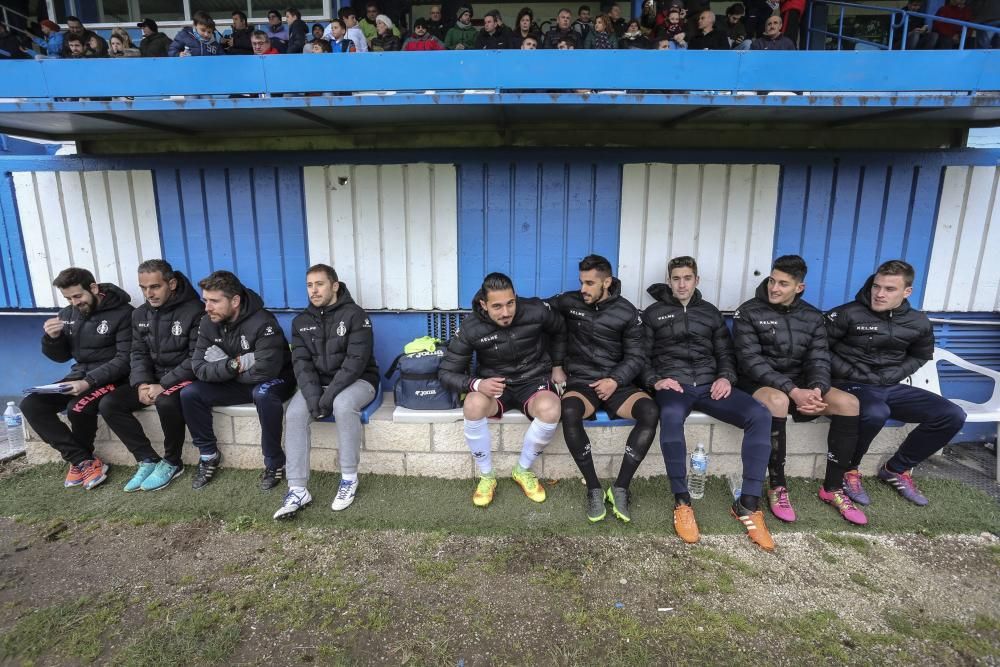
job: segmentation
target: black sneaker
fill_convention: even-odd
[[[268,491],[278,486],[285,477],[285,467],[282,467],[274,469],[266,468],[262,474],[260,480],[260,489],[263,491]]]
[[[192,488],[196,490],[201,489],[211,481],[219,468],[221,464],[221,452],[217,452],[216,456],[212,459],[208,460],[199,459],[197,471],[192,481]]]
[[[630,505],[630,491],[626,488],[612,486],[607,489],[606,498],[611,505],[613,514],[620,520],[626,523],[630,522],[629,503]]]
[[[603,520],[606,515],[605,501],[603,489],[600,488],[596,489],[587,489],[587,515],[590,522],[597,522]]]

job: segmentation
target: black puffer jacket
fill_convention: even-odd
[[[221,382],[236,381],[246,384],[258,384],[275,378],[292,379],[290,351],[283,332],[274,315],[265,309],[261,297],[251,289],[245,289],[241,297],[241,305],[239,314],[234,322],[213,323],[207,314],[201,319],[198,339],[192,359],[192,369],[197,380],[209,382]],[[228,366],[228,360],[253,351],[255,364],[246,372],[239,373]],[[205,361],[205,351],[213,345],[218,346],[229,355],[228,359],[212,362]]]
[[[767,292],[768,279],[764,279],[757,289],[755,297],[742,304],[735,313],[733,334],[740,376],[760,385],[774,388],[786,393],[796,388],[812,389],[817,387],[824,395],[830,388],[830,357],[823,314],[817,309],[797,295],[790,306],[770,305]]]
[[[932,326],[926,315],[910,306],[907,299],[893,311],[877,313],[870,309],[870,295],[875,275],[871,275],[853,300],[826,313],[828,338],[831,355],[832,375],[835,380],[844,380],[876,385],[896,384],[913,373],[932,357],[935,343]]]
[[[651,346],[650,363],[644,374],[644,384],[651,388],[659,379],[672,378],[682,384],[695,385],[709,384],[722,377],[735,384],[736,379],[735,362],[732,339],[719,310],[703,299],[697,288],[687,306],[683,307],[666,284],[653,284],[646,291],[658,301],[643,312],[643,320],[649,337],[647,344]]]
[[[75,307],[67,306],[59,312],[58,317],[64,322],[62,335],[55,339],[43,333],[42,350],[46,357],[59,363],[76,360],[65,380],[86,379],[92,388],[125,380],[129,373],[129,358],[132,340],[130,295],[115,285],[101,282],[98,287],[102,298],[93,311],[85,319]]]
[[[341,282],[337,302],[324,310],[311,305],[294,319],[292,325],[292,359],[297,384],[313,416],[331,414],[333,401],[338,394],[357,380],[363,379],[376,388],[379,381],[378,370],[373,353],[373,331],[371,322],[365,311],[354,302],[345,283]]]
[[[478,304],[482,295],[476,294],[472,313],[463,318],[459,328],[451,339],[439,367],[439,377],[446,386],[458,392],[470,391],[473,380],[480,378],[502,377],[510,384],[518,384],[534,378],[549,377],[553,365],[562,365],[563,355],[564,324],[562,318],[545,302],[537,298],[517,298],[515,317],[508,327],[499,327]],[[473,353],[477,355],[478,373],[472,377],[468,372]]]
[[[643,325],[638,309],[620,294],[621,282],[614,277],[607,299],[594,305],[585,303],[579,291],[566,292],[549,300],[565,320],[566,338],[564,366],[570,380],[578,379],[590,382],[609,377],[622,386],[633,383],[640,376],[646,365]]]
[[[132,343],[130,385],[159,383],[166,389],[182,382],[195,379],[191,366],[191,358],[197,341],[199,324],[204,314],[204,306],[187,277],[179,271],[174,273],[178,284],[173,295],[160,308],[154,309],[147,302],[135,309],[132,315]]]

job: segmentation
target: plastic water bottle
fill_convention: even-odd
[[[7,449],[3,452],[4,456],[11,456],[24,450],[23,416],[13,401],[8,401],[4,415],[4,419],[8,444]]]
[[[733,472],[726,476],[729,484],[729,488],[734,499],[734,500],[738,500],[741,495],[742,475],[736,472]]]
[[[690,471],[688,477],[688,490],[692,499],[699,499],[703,498],[707,473],[708,460],[703,443],[698,443],[695,450],[691,455],[690,460]]]

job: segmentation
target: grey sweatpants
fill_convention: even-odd
[[[333,410],[338,436],[339,463],[342,473],[357,474],[362,434],[360,410],[374,399],[375,389],[367,381],[357,380],[339,393],[333,403]],[[312,420],[306,401],[301,392],[297,391],[288,405],[285,415],[285,435],[286,469],[289,486],[306,486],[309,477],[311,440],[308,427]]]

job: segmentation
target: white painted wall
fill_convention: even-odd
[[[12,174],[34,297],[38,308],[62,307],[66,302],[50,282],[61,269],[73,266],[90,269],[99,282],[112,282],[131,294],[134,306],[143,302],[137,283],[135,269],[142,260],[162,257],[152,177],[151,171],[50,172],[16,172]]]
[[[758,283],[769,271],[772,258],[780,170],[777,165],[630,164],[623,167],[619,267],[624,295],[639,307],[646,307],[654,301],[644,291],[651,283],[667,281],[666,264],[671,257],[686,255],[694,256],[699,265],[700,289],[705,298],[723,310],[733,310],[752,295]]]
[[[997,167],[975,167],[953,166],[946,168],[933,244],[923,309],[934,311],[1000,311],[1000,200],[998,194],[1000,171]]]
[[[458,309],[457,212],[456,171],[454,165],[434,164],[407,164],[374,166],[337,165],[304,168],[304,186],[310,263],[324,262],[332,265],[347,284],[357,302],[366,309]]]

